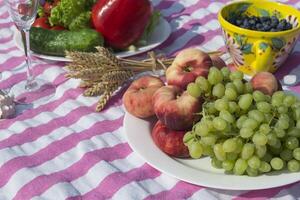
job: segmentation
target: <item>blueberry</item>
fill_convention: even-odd
[[[271,19],[272,23],[277,24],[279,23],[279,21],[277,17],[276,16],[272,16]]]
[[[236,25],[238,25],[238,26],[242,24],[244,22],[240,19],[237,19],[236,21]]]
[[[253,25],[256,24],[255,20],[254,19],[250,19],[249,22],[249,24]]]
[[[249,27],[250,25],[248,19],[245,19],[243,23],[243,24],[245,27]]]
[[[265,22],[269,20],[270,20],[270,18],[265,16],[264,16],[260,18],[261,20],[261,22]]]
[[[260,29],[264,26],[260,23],[257,23],[256,26],[257,29]]]
[[[280,22],[277,26],[277,30],[281,30],[280,31],[284,29],[285,25],[284,24]]]
[[[270,31],[271,32],[275,32],[278,31],[274,28],[271,28]]]

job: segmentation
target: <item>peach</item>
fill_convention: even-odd
[[[217,55],[211,55],[210,57],[212,60],[213,66],[216,67],[220,69],[227,66],[225,62],[222,58]]]
[[[189,157],[189,152],[188,147],[184,145],[183,140],[183,136],[184,138],[185,131],[175,131],[168,128],[161,122],[157,121],[152,131],[152,137],[154,142],[162,151],[171,156],[178,157]]]
[[[157,90],[153,96],[154,111],[159,120],[163,123],[169,128],[173,130],[187,130],[192,127],[193,124],[199,119],[199,115],[195,114],[201,111],[202,104],[201,100],[189,95],[187,91],[184,91],[178,87],[169,85],[170,86],[164,86]]]
[[[175,85],[183,89],[186,89],[187,85],[192,82],[194,82],[197,77],[200,76],[204,76],[206,77],[208,75],[209,69],[212,65],[212,61],[209,55],[206,53],[198,49],[193,48],[189,48],[182,51],[176,56],[171,66],[167,69],[166,74],[166,78],[168,85]]]
[[[153,94],[161,87],[165,85],[164,84],[163,81],[156,77],[152,76],[144,76],[134,81],[123,95],[123,102],[125,107],[128,112],[137,117],[142,118],[146,118],[154,115],[155,113],[154,112],[152,98]]]
[[[252,77],[251,82],[252,86],[254,90],[258,90],[262,92],[267,95],[271,95],[276,91],[280,88],[279,87],[278,82],[276,78],[272,73],[268,72],[260,72],[258,73]]]

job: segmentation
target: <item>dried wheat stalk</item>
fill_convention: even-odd
[[[153,70],[164,70],[173,63],[173,58],[168,59],[161,55],[157,56],[152,52],[148,53],[150,59],[140,61],[136,60],[116,58],[109,50],[103,47],[97,47],[97,52],[93,53],[79,52],[66,52],[68,58],[69,58],[73,61],[67,65],[69,71],[66,77],[69,78],[81,79],[80,87],[85,89],[84,94],[86,96],[94,96],[101,95],[96,107],[96,111],[101,111],[118,88],[122,87],[131,78],[135,75],[141,72]],[[221,52],[212,52],[209,54],[218,54]]]

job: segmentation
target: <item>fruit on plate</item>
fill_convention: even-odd
[[[194,48],[190,48],[182,51],[176,56],[171,66],[167,69],[166,74],[166,79],[168,84],[177,86],[183,89],[185,89],[189,83],[194,82],[195,80],[198,76],[202,76],[206,77],[208,73],[209,69],[212,65],[212,61],[209,55],[206,53],[198,49]]]
[[[183,90],[176,86],[168,85],[170,86],[164,86],[157,90],[153,96],[154,111],[159,120],[169,128],[173,130],[187,130],[192,127],[195,121],[199,120],[199,115],[195,114],[201,110],[201,100],[192,96],[188,94],[188,92]]]
[[[97,2],[94,6],[92,10],[92,21],[95,28],[98,31],[103,35],[107,44],[112,47],[118,49],[123,49],[136,42],[140,39],[143,34],[146,27],[150,19],[152,13],[152,9],[151,4],[149,0],[102,0]]]
[[[164,152],[170,155],[170,156],[181,157],[189,157],[189,152],[188,147],[184,145],[183,141],[183,137],[186,132],[187,131],[175,131],[168,128],[162,123],[162,122],[158,121],[157,122],[152,130],[152,137],[155,144]]]
[[[278,87],[278,82],[276,78],[272,73],[268,72],[260,72],[258,73],[252,77],[251,82],[252,86],[254,90],[259,90],[265,94],[271,95],[276,91],[278,90],[279,86]]]
[[[52,27],[49,25],[48,18],[46,17],[39,17],[41,18],[37,18],[34,22],[32,26],[35,27],[43,28],[45,29],[49,29]]]
[[[210,57],[212,61],[213,65],[214,66],[220,69],[226,66],[226,64],[224,60],[220,57],[217,55],[211,55]]]
[[[154,111],[152,99],[154,93],[160,88],[164,85],[163,81],[156,77],[152,76],[143,76],[132,83],[123,96],[123,102],[125,107],[128,112],[137,117],[141,118],[145,118],[155,115]]]
[[[190,131],[186,133],[183,139],[189,150],[191,158],[198,158],[203,155],[207,155],[211,157],[211,165],[217,168],[223,168],[226,172],[240,175],[257,176],[272,171],[282,170],[287,168],[290,172],[300,171],[300,148],[299,144],[300,130],[300,100],[294,95],[285,93],[282,91],[276,91],[277,85],[276,79],[272,74],[263,72],[256,75],[250,83],[245,80],[242,73],[238,71],[230,72],[228,68],[217,69],[216,67],[211,67],[207,79],[203,77],[198,77],[195,82],[189,84],[196,84],[201,87],[188,87],[188,93],[196,94],[205,99],[201,112],[202,116],[201,120],[194,125]],[[207,83],[211,83],[211,87],[204,87]],[[197,89],[196,93],[193,89]]]

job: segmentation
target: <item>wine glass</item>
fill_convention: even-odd
[[[30,41],[29,39],[30,29],[35,20],[39,3],[39,0],[5,0],[7,7],[8,5],[10,15],[14,22],[16,26],[21,33],[24,46],[25,58],[27,70],[27,79],[25,82],[23,81],[15,85],[10,89],[10,93],[16,97],[19,102],[27,103],[31,103],[32,99],[32,96],[39,95],[37,94],[47,90],[47,95],[55,92],[55,87],[51,84],[45,80],[39,79],[34,77],[32,69],[32,62],[30,50]],[[48,89],[52,91],[49,94]]]

